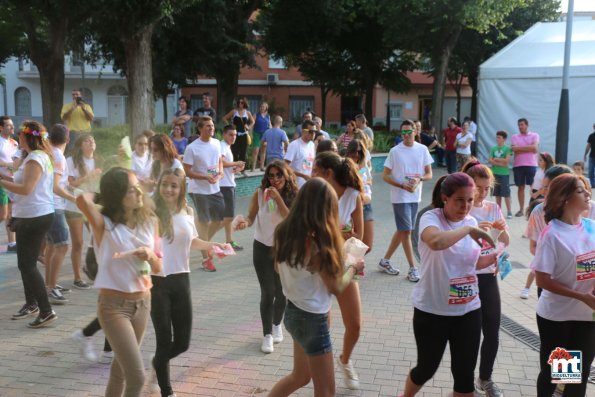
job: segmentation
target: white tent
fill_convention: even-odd
[[[499,130],[506,130],[509,134],[509,145],[511,135],[518,132],[517,119],[524,117],[529,120],[529,129],[540,134],[540,151],[545,151],[555,154],[556,129],[561,90],[565,35],[565,21],[551,23],[537,23],[526,32],[481,65],[478,86],[479,96],[478,100],[479,156],[481,161],[486,161],[491,147],[495,145],[495,133]],[[593,131],[592,127],[595,122],[595,20],[574,21],[573,27],[569,86],[570,122],[568,164],[582,159],[588,135]]]

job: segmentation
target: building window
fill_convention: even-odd
[[[262,97],[258,95],[247,95],[244,97],[246,97],[248,104],[248,109],[253,115],[254,118],[257,112],[259,112],[260,104],[262,101]]]
[[[303,113],[307,111],[313,111],[314,107],[314,96],[289,96],[289,119],[288,121],[292,122],[297,123],[301,122]]]
[[[402,120],[403,107],[403,103],[390,103],[389,107],[391,120]]]
[[[31,103],[31,94],[28,88],[20,87],[15,90],[15,116],[32,116]]]
[[[86,103],[93,107],[93,95],[92,91],[88,88],[85,87],[81,89],[81,94]]]
[[[268,68],[271,69],[286,69],[286,66],[285,61],[283,58],[279,59],[274,59],[276,58],[269,57],[268,60]]]
[[[127,90],[123,87],[120,85],[114,85],[109,88],[107,94],[109,96],[127,96],[128,94]]]

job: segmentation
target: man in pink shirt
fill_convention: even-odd
[[[537,157],[539,142],[539,136],[536,132],[531,132],[527,129],[529,124],[527,119],[521,117],[518,122],[519,133],[512,136],[511,143],[511,148],[514,154],[513,166],[514,182],[518,189],[517,193],[520,209],[514,216],[520,217],[524,215],[525,189],[525,185],[532,186],[537,167]]]

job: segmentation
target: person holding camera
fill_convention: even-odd
[[[91,122],[93,121],[94,115],[91,105],[85,102],[81,94],[81,89],[72,89],[72,102],[64,105],[61,111],[61,118],[70,130],[71,137],[65,151],[66,155],[70,154],[72,147],[77,139],[79,133],[91,133]]]

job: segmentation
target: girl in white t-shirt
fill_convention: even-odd
[[[294,339],[294,367],[291,373],[283,378],[270,390],[269,397],[287,396],[305,385],[312,379],[316,396],[335,396],[335,387],[332,348],[328,324],[328,315],[331,304],[331,294],[340,295],[350,282],[355,274],[363,270],[363,260],[344,269],[342,258],[343,239],[339,230],[339,221],[337,196],[332,187],[321,178],[312,178],[305,183],[299,191],[286,219],[279,224],[275,232],[274,244],[275,250],[274,259],[276,268],[279,273],[284,293],[288,300],[284,321],[285,327]]]
[[[458,172],[440,178],[434,187],[441,192],[432,196],[440,199],[433,203],[435,209],[425,212],[420,221],[420,236],[419,249],[421,257],[420,280],[414,288],[411,299],[414,307],[413,326],[418,353],[417,366],[411,370],[406,382],[405,396],[414,396],[428,380],[432,378],[439,364],[448,342],[451,352],[451,370],[454,380],[453,391],[459,395],[473,397],[475,388],[473,375],[478,355],[481,332],[481,318],[476,271],[495,263],[496,253],[480,256],[481,247],[478,242],[484,240],[495,246],[494,242],[487,232],[477,227],[477,221],[469,215],[474,200],[475,186],[472,178],[466,174]]]
[[[490,266],[477,271],[478,290],[481,301],[481,314],[483,338],[480,351],[479,376],[476,381],[476,389],[487,394],[498,395],[502,393],[499,387],[493,382],[491,378],[499,344],[499,335],[501,312],[501,303],[498,283],[496,275],[497,271],[497,265],[495,260]],[[479,227],[489,232],[492,228],[499,232],[498,242],[509,245],[509,237],[504,216],[499,206],[494,202],[485,200],[494,184],[494,177],[490,168],[475,160],[469,162],[463,167],[463,171],[473,178],[476,188],[473,205],[470,214],[477,222]],[[495,251],[495,247],[485,244],[481,250],[481,255],[487,255]]]
[[[132,151],[131,162],[132,162],[131,169],[135,174],[141,183],[144,184],[150,177],[153,161],[151,153],[149,149],[149,140],[154,134],[152,131],[148,130],[136,136],[134,140],[134,150]]]
[[[369,159],[369,152],[367,147],[364,143],[358,139],[354,139],[347,147],[346,157],[351,159],[358,165],[363,184],[363,193],[361,196],[363,208],[363,221],[364,219],[363,236],[362,240],[368,247],[368,253],[372,249],[374,237],[374,226],[373,211],[371,202],[372,198],[372,188],[371,188],[373,181],[371,170],[371,165]]]
[[[214,245],[218,245],[224,250],[224,244],[206,242],[198,238],[198,233],[195,227],[193,210],[186,203],[186,184],[184,172],[178,169],[170,169],[163,172],[154,196],[156,207],[156,214],[159,220],[163,259],[162,271],[151,276],[153,285],[151,292],[151,315],[156,337],[156,350],[152,363],[162,395],[173,395],[169,374],[169,361],[188,349],[192,330],[192,311],[191,292],[189,276],[190,270],[189,266],[190,250],[211,250]]]
[[[139,396],[145,383],[144,366],[140,347],[149,317],[151,298],[149,273],[158,274],[162,269],[161,256],[155,248],[158,225],[145,195],[134,173],[121,167],[113,167],[100,180],[100,194],[97,198],[94,193],[83,193],[77,197],[76,203],[88,220],[91,227],[98,268],[94,286],[99,289],[97,315],[103,330],[114,352],[109,378],[105,393],[106,396]],[[102,206],[100,211],[96,205],[95,201]]]
[[[363,184],[356,165],[351,159],[343,159],[337,154],[333,152],[318,153],[314,163],[312,175],[325,179],[333,188],[338,197],[340,229],[345,240],[352,237],[362,240],[364,235],[363,224],[363,209],[361,196],[363,192]],[[359,378],[354,368],[350,357],[360,336],[361,322],[361,301],[358,282],[349,284],[343,293],[337,296],[345,328],[345,334],[343,340],[343,349],[337,360],[337,365],[343,370],[346,387],[350,389],[359,389]]]
[[[10,192],[12,203],[12,213],[13,223],[16,235],[18,268],[21,275],[26,303],[11,318],[15,320],[37,316],[34,320],[27,325],[31,328],[38,328],[46,326],[55,321],[57,317],[50,304],[43,279],[37,267],[37,260],[42,243],[53,222],[54,212],[53,179],[54,181],[53,162],[46,129],[41,123],[34,121],[24,121],[19,130],[19,144],[21,148],[27,155],[14,174],[13,178],[8,178],[0,174],[0,187]]]
[[[544,195],[542,191],[543,180],[545,175],[545,172],[555,164],[553,157],[547,152],[541,152],[538,156],[538,166],[534,177],[534,181],[531,187],[532,190],[531,199],[530,201],[543,197]]]
[[[68,181],[71,188],[79,189],[84,192],[97,192],[99,187],[99,181],[102,171],[100,164],[100,160],[95,156],[96,144],[93,136],[89,133],[82,133],[77,139],[74,145],[72,156],[67,158],[68,174]],[[81,279],[81,264],[83,247],[84,243],[83,236],[83,227],[85,223],[82,214],[74,203],[67,203],[66,206],[65,214],[71,237],[71,259],[74,277],[73,286],[78,289],[89,289],[90,285]]]
[[[286,303],[278,273],[274,271],[273,252],[273,240],[276,227],[287,215],[298,191],[296,177],[289,165],[281,160],[275,160],[267,165],[261,185],[254,193],[250,202],[247,219],[238,225],[239,230],[255,224],[255,228],[253,248],[253,262],[261,290],[260,311],[263,330],[263,339],[260,350],[266,353],[272,353],[274,350],[273,343],[279,343],[283,340],[283,336],[281,323],[285,309]]]
[[[543,291],[537,305],[537,323],[541,340],[540,355],[540,373],[537,380],[537,396],[551,396],[557,386],[552,383],[552,367],[549,362],[552,352],[558,348],[568,351],[582,351],[582,377],[580,383],[570,383],[565,385],[564,395],[584,397],[591,364],[595,355],[595,268],[593,264],[595,256],[595,221],[583,217],[583,213],[589,209],[591,193],[588,182],[584,176],[567,174],[556,177],[550,184],[544,207],[544,218],[548,224],[541,235],[531,267],[535,270],[537,284]]]
[[[456,135],[456,149],[457,169],[461,170],[464,165],[469,159],[471,155],[471,144],[473,140],[473,135],[469,131],[469,122],[464,122],[462,126],[462,131]]]
[[[170,169],[179,169],[184,171],[183,165],[178,158],[177,151],[171,139],[166,134],[157,134],[150,139],[150,148],[153,160],[150,177],[146,183],[146,185],[151,192],[164,171]]]

